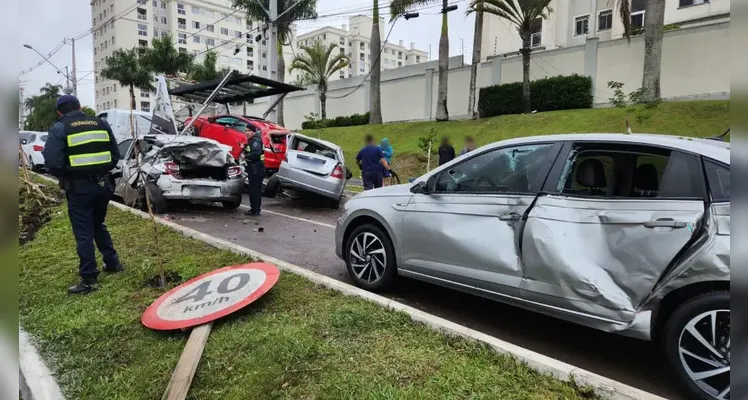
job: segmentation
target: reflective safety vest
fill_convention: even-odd
[[[108,132],[98,118],[85,116],[67,121],[62,121],[65,126],[68,164],[72,175],[102,175],[110,171],[115,166],[111,150],[111,146]]]

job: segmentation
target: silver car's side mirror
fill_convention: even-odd
[[[436,183],[436,177],[432,176],[426,181],[420,181],[415,184],[411,189],[411,193],[431,194],[435,191]]]

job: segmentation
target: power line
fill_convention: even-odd
[[[33,71],[42,65],[50,58],[60,51],[60,49],[64,46],[65,42],[65,40],[63,40],[45,57],[40,61],[36,64],[29,68],[23,71],[21,71],[19,75],[24,75],[29,73]]]

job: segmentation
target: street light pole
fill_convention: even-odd
[[[32,46],[28,44],[24,44],[23,47],[30,49],[37,53],[42,58],[44,62],[46,62],[52,66],[58,73],[63,75],[66,79],[66,88],[63,90],[68,94],[76,90],[71,90],[71,77],[68,72],[64,72],[50,61],[49,58],[52,56],[45,56],[42,54]],[[66,65],[66,71],[68,71],[68,67]]]
[[[76,65],[75,42],[75,38],[71,38],[72,52],[72,73],[71,77],[73,94],[77,97],[78,96],[77,89],[77,72]]]
[[[274,76],[277,72],[278,54],[277,48],[278,44],[278,30],[277,26],[278,10],[278,0],[269,0],[269,6],[268,15],[270,22],[270,32],[268,44],[268,58],[269,64],[268,68],[269,72],[268,76],[272,80]],[[271,121],[276,122],[278,121],[277,116],[277,112],[274,108],[269,116]],[[275,95],[268,100],[272,104],[275,100]]]

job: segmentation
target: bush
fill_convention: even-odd
[[[370,113],[368,112],[364,114],[354,114],[350,116],[340,116],[330,119],[308,120],[302,123],[302,129],[318,129],[332,127],[337,127],[354,126],[365,125],[369,123],[369,119]]]
[[[533,81],[530,83],[531,93],[531,108],[540,112],[547,111],[570,109],[591,108],[593,103],[592,86],[592,81],[590,77],[575,74],[570,76],[556,76]],[[479,100],[479,111],[480,117],[488,117],[509,114],[518,114],[523,112],[522,91],[522,81],[486,87],[480,89]]]

